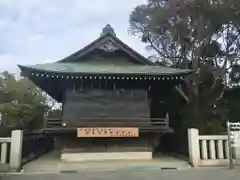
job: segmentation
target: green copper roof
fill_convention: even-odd
[[[46,64],[42,64],[30,66],[18,66],[20,67],[22,71],[29,70],[34,72],[35,71],[46,72],[51,73],[63,73],[84,74],[115,74],[130,75],[128,74],[135,75],[176,75],[187,74],[193,71],[190,70],[170,68],[161,66],[153,65],[118,65],[98,64],[76,63],[48,63]]]

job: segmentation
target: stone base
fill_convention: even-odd
[[[63,152],[61,155],[61,160],[70,162],[89,161],[94,161],[113,160],[151,160],[152,158],[152,152],[148,151],[150,152],[87,152],[71,153]]]

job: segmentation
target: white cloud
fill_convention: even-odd
[[[101,31],[105,24],[110,24],[114,27],[118,37],[140,52],[146,55],[145,46],[135,37],[129,36],[127,32],[129,14],[133,9],[137,5],[145,2],[145,0],[123,0],[119,1],[109,0],[23,0],[19,1],[13,0],[0,0],[0,61],[5,63],[0,66],[0,71],[7,70],[16,72],[16,64],[30,64],[50,62],[56,61],[66,56],[83,47],[92,41],[99,37]]]

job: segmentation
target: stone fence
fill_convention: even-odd
[[[225,166],[229,165],[229,153],[228,136],[226,135],[199,135],[199,133],[198,129],[188,129],[188,133],[189,151],[189,158],[190,162],[194,167],[203,166]],[[234,158],[234,163],[236,164],[237,162]]]
[[[1,156],[0,165],[0,170],[3,171],[9,171],[7,170],[14,171],[19,171],[21,167],[22,151],[22,146],[23,132],[20,130],[15,130],[11,132],[11,137],[0,137]],[[9,148],[11,149],[8,149]]]

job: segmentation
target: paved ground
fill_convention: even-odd
[[[170,156],[162,156],[153,160],[139,161],[140,160],[130,161],[110,161],[88,162],[66,162],[60,161],[59,156],[56,152],[52,152],[45,155],[36,160],[29,163],[23,167],[24,173],[42,173],[46,174],[51,173],[67,172],[98,171],[111,171],[122,170],[120,171],[127,170],[152,170],[171,169],[179,169],[177,170],[189,169],[188,163],[186,161]]]
[[[240,169],[236,170],[218,169],[214,169],[210,170],[206,169],[195,170],[192,169],[188,170],[177,171],[177,170],[172,171],[166,170],[168,171],[154,170],[151,171],[147,170],[139,171],[133,170],[129,171],[123,170],[125,171],[106,171],[102,172],[98,171],[90,172],[92,171],[87,171],[79,173],[72,173],[48,174],[27,174],[3,175],[0,179],[3,180],[111,180],[167,180],[221,180],[235,180],[239,179]]]
[[[66,163],[60,161],[58,155],[55,153],[51,153],[42,157],[37,160],[30,163],[23,167],[25,171],[21,173],[9,174],[5,174],[0,176],[0,180],[111,180],[172,180],[235,180],[239,179],[240,175],[240,168],[232,170],[229,170],[226,168],[211,169],[207,168],[196,169],[190,168],[186,162],[173,157],[168,156],[164,156],[152,161],[134,161],[100,162],[74,163]],[[178,169],[167,169],[175,167]],[[166,169],[162,169],[165,167]]]

